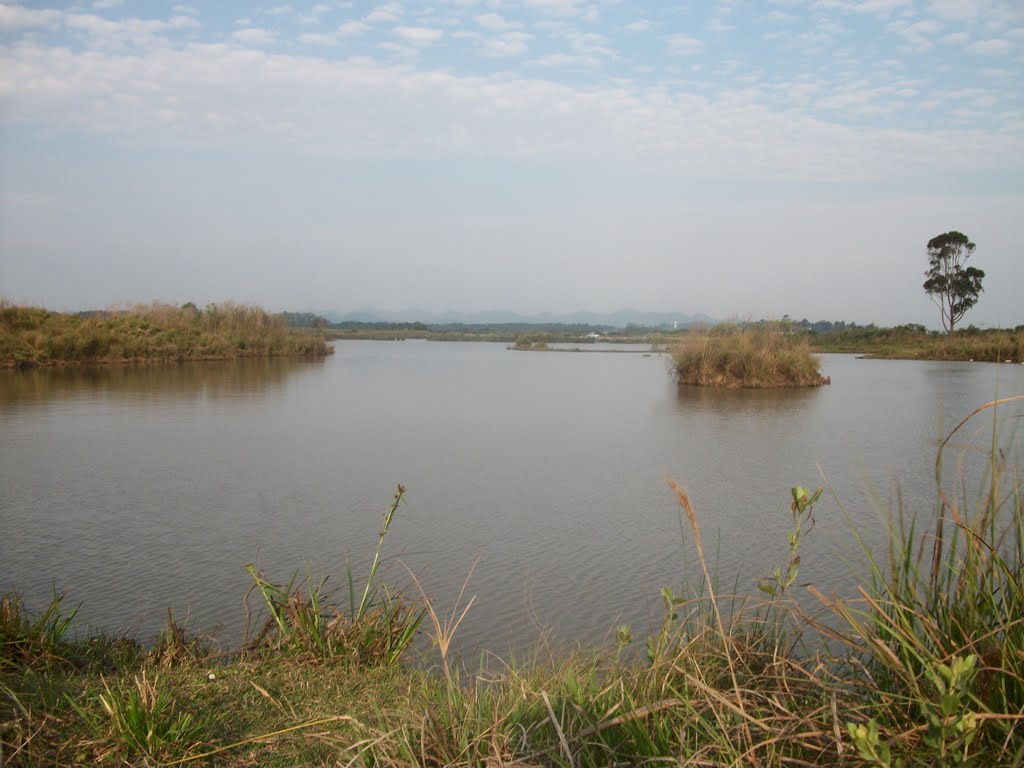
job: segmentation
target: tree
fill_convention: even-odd
[[[952,335],[956,322],[977,303],[979,295],[983,290],[982,283],[985,273],[981,269],[963,266],[974,252],[976,245],[965,235],[956,231],[951,231],[932,238],[927,245],[929,268],[925,274],[927,278],[923,285],[924,290],[940,308],[943,328]]]

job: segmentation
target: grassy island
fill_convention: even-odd
[[[663,620],[642,634],[624,625],[602,647],[559,654],[546,651],[516,660],[462,661],[451,653],[452,640],[474,600],[461,593],[446,610],[417,590],[388,589],[378,571],[386,533],[405,490],[400,485],[384,518],[368,578],[354,581],[349,571],[337,603],[318,578],[272,580],[251,565],[253,621],[242,646],[222,653],[170,617],[159,639],[145,646],[120,634],[76,635],[71,625],[75,610],[55,595],[50,603],[30,611],[14,592],[0,598],[0,763],[6,766],[372,766],[498,768],[629,766],[1021,766],[1024,758],[1024,506],[1018,474],[993,447],[986,487],[973,502],[940,484],[935,512],[919,517],[898,507],[876,555],[851,528],[865,561],[841,596],[825,595],[797,580],[801,558],[817,556],[808,545],[822,489],[792,488],[788,548],[753,597],[723,593],[702,541],[697,513],[684,489],[669,481],[702,577],[679,592],[662,588]],[[942,443],[941,451],[970,420],[969,416]]]
[[[211,304],[202,309],[190,303],[180,307],[157,303],[126,308],[70,314],[53,312],[37,307],[16,306],[0,302],[0,367],[10,368],[49,365],[230,359],[244,357],[297,356],[323,356],[332,352],[319,331],[292,329],[283,315],[271,314],[258,307],[231,303]]]
[[[706,333],[689,333],[672,348],[673,369],[680,383],[704,386],[742,388],[811,387],[829,383],[820,373],[820,361],[813,355],[806,337],[784,332],[782,328],[766,325],[748,327],[718,326]]]

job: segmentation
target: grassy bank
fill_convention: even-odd
[[[451,640],[472,600],[460,594],[451,608],[384,589],[378,570],[387,532],[402,501],[401,486],[385,513],[368,577],[359,583],[349,576],[339,604],[328,604],[323,582],[310,577],[276,585],[251,566],[253,607],[263,609],[242,647],[222,656],[173,621],[150,649],[116,636],[75,637],[68,627],[73,612],[56,597],[48,608],[30,614],[13,594],[0,604],[0,737],[7,765],[218,765],[495,766],[788,765],[893,766],[1022,765],[1024,756],[1024,503],[1019,473],[994,452],[984,495],[972,500],[957,496],[937,475],[939,495],[933,517],[897,512],[883,558],[865,549],[864,579],[842,599],[817,593],[819,608],[811,615],[796,604],[800,559],[815,556],[808,544],[821,491],[793,488],[788,553],[751,598],[722,594],[703,547],[698,515],[682,487],[670,483],[704,579],[678,595],[665,588],[662,625],[643,638],[624,625],[609,646],[555,657],[541,653],[523,660],[488,659],[469,670],[449,653]],[[425,658],[416,659],[409,640],[420,633],[433,640]],[[968,419],[946,439],[960,441],[977,426]],[[991,403],[974,419],[996,416]]]
[[[322,356],[331,352],[321,333],[290,328],[282,316],[271,314],[257,307],[235,304],[212,304],[203,309],[187,304],[181,307],[155,303],[128,308],[76,314],[55,313],[39,308],[0,303],[0,367],[27,367],[39,365],[70,365],[100,363],[231,359],[241,357],[295,356]]]
[[[719,326],[707,332],[688,334],[672,348],[675,375],[680,383],[703,386],[760,388],[773,387],[801,387],[818,386],[828,382],[820,373],[820,363],[812,353],[805,337],[786,333],[774,326],[739,328],[728,326]]]
[[[968,328],[949,334],[928,331],[921,326],[910,325],[892,328],[858,328],[823,334],[810,334],[808,338],[814,350],[821,352],[849,352],[890,359],[908,359],[1024,363],[1024,327],[1013,330],[993,329],[983,330]]]

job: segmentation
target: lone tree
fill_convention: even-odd
[[[979,295],[983,290],[982,283],[985,272],[974,267],[964,267],[964,263],[970,258],[976,247],[963,232],[951,231],[935,237],[928,242],[929,269],[925,272],[927,279],[923,285],[925,291],[940,308],[943,326],[948,333],[952,334],[956,323],[971,308],[977,303]]]

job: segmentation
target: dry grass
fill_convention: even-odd
[[[821,376],[819,360],[812,354],[807,339],[769,326],[746,329],[718,326],[713,331],[689,334],[672,349],[675,373],[680,383],[703,386],[743,388],[810,387],[828,383],[828,379]]]
[[[38,365],[68,365],[102,363],[231,359],[240,357],[321,356],[332,352],[320,333],[290,328],[282,315],[271,314],[258,307],[232,303],[212,304],[203,309],[187,304],[181,307],[158,303],[79,314],[64,314],[33,307],[22,307],[0,302],[0,367],[26,367]]]

